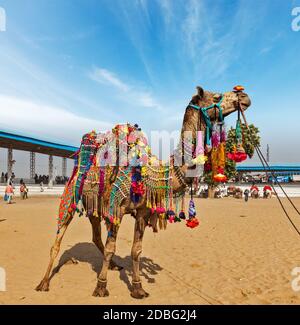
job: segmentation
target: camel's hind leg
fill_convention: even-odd
[[[131,296],[137,299],[142,299],[148,297],[149,295],[142,287],[140,276],[140,258],[142,251],[142,243],[145,229],[146,225],[143,217],[146,212],[143,210],[139,210],[136,218],[134,234],[134,239],[131,253],[132,257],[133,265],[133,276]]]
[[[104,257],[104,246],[101,237],[101,219],[98,217],[93,216],[89,216],[89,219],[92,226],[93,236],[93,241]],[[109,269],[112,270],[116,270],[118,271],[123,269],[123,267],[122,267],[117,264],[111,259],[109,266]]]
[[[58,254],[60,249],[60,246],[66,230],[68,226],[72,220],[74,214],[71,214],[66,221],[62,226],[59,233],[57,235],[54,243],[50,251],[50,260],[45,274],[42,280],[38,286],[36,288],[37,291],[49,291],[49,288],[50,276],[53,266],[54,261]]]

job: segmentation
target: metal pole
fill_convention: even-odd
[[[7,164],[7,167],[8,179],[12,176],[13,160],[13,150],[12,148],[8,148]]]
[[[65,177],[66,177],[67,173],[67,158],[63,157],[65,158],[62,158],[62,176]]]
[[[267,144],[267,155],[266,159],[269,164],[270,161],[270,151],[269,144]]]
[[[49,163],[48,168],[49,166],[48,170],[49,169],[48,173],[49,175],[49,187],[52,187],[53,185],[53,156],[51,155],[49,155]]]
[[[35,152],[30,152],[30,179],[34,179],[35,175]]]

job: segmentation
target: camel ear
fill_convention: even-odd
[[[202,87],[198,86],[196,87],[197,91],[197,94],[201,100],[204,96],[204,91]]]
[[[192,97],[191,102],[193,104],[197,105],[199,100],[203,99],[204,95],[204,91],[202,87],[198,86],[196,88],[196,94]]]

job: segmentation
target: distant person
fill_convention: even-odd
[[[12,202],[14,191],[11,181],[6,187],[5,191],[5,195],[4,200],[9,204],[13,203]]]
[[[8,180],[8,173],[6,171],[4,178],[5,176],[5,184]]]
[[[249,189],[245,189],[244,194],[244,199],[246,203],[248,201],[250,192]]]
[[[42,180],[40,183],[40,192],[44,192],[44,185]]]
[[[263,197],[266,198],[271,198],[272,196],[272,189],[270,185],[265,185],[263,189]]]
[[[1,183],[4,183],[5,181],[5,176],[3,171],[1,174]]]
[[[250,189],[251,197],[254,198],[259,198],[259,190],[257,186],[256,186],[254,182]]]
[[[22,199],[28,199],[28,189],[25,183],[23,181],[20,186],[20,192]]]
[[[7,184],[10,184],[11,182],[11,184],[14,189],[14,180],[12,176],[8,178]]]

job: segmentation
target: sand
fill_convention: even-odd
[[[15,204],[7,205],[1,199],[0,206],[0,267],[5,268],[7,276],[7,292],[0,292],[0,304],[167,304],[300,304],[300,293],[291,289],[292,269],[300,265],[300,238],[292,228],[284,216],[276,199],[244,201],[230,198],[220,199],[196,199],[197,210],[201,223],[198,228],[191,230],[182,223],[168,225],[167,230],[154,234],[151,229],[147,229],[145,236],[141,270],[143,286],[151,295],[145,300],[139,301],[130,297],[129,290],[131,278],[131,263],[130,252],[132,243],[134,219],[130,216],[125,216],[119,232],[116,259],[124,268],[122,272],[110,271],[108,275],[108,288],[111,296],[104,298],[96,298],[91,295],[96,285],[96,277],[101,267],[102,257],[91,241],[91,228],[88,220],[84,217],[75,217],[71,224],[63,241],[58,261],[65,264],[52,279],[49,292],[37,292],[33,289],[41,280],[48,262],[49,250],[56,234],[56,215],[59,198],[47,197],[35,197],[23,202],[17,198]],[[300,217],[293,213],[293,219],[300,230]],[[69,261],[72,257],[80,262],[76,265]],[[300,208],[300,199],[294,199],[295,204]]]

